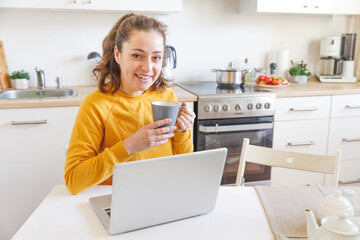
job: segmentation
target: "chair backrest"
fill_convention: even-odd
[[[262,165],[292,169],[314,172],[330,174],[333,174],[332,182],[332,186],[337,186],[339,178],[340,161],[341,155],[341,150],[337,150],[335,156],[316,155],[312,154],[300,153],[287,151],[277,150],[271,148],[249,145],[249,139],[244,138],[241,153],[239,165],[236,182],[236,186],[240,186],[244,184],[243,180],[245,167],[246,162],[256,163]]]

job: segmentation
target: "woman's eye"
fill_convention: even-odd
[[[133,54],[132,56],[135,58],[140,59],[142,57],[138,54]]]
[[[156,56],[155,55],[154,60],[158,61],[161,60],[161,56]]]

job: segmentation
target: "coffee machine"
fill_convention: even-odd
[[[354,75],[354,64],[355,66],[354,57],[355,49],[356,33],[348,33],[346,34],[342,34],[341,38],[337,36],[328,37],[321,40],[320,51],[320,72],[317,76],[321,82],[334,82],[349,83],[353,83],[357,81],[356,77]]]

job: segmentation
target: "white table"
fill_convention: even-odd
[[[267,240],[274,239],[273,235],[262,206],[254,188],[250,187],[221,187],[219,193],[216,207],[214,211],[208,214],[144,229],[112,236],[108,233],[98,217],[89,204],[88,198],[111,193],[111,186],[96,186],[77,195],[71,195],[68,191],[65,186],[57,185],[53,189],[14,236],[13,240],[22,239],[46,240],[50,239],[54,240],[59,239],[63,240],[80,239],[124,239],[128,240],[133,239],[140,240],[144,239],[169,240],[189,240],[193,239],[200,240],[223,239],[227,240],[236,239],[244,239],[248,240],[255,239]]]

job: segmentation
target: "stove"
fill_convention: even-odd
[[[197,118],[200,119],[236,118],[262,116],[273,116],[275,111],[275,99],[276,101],[275,93],[248,85],[244,85],[240,87],[233,87],[235,88],[227,87],[227,88],[218,86],[217,82],[199,82],[195,83],[182,83],[176,84],[198,96],[197,111]]]
[[[197,95],[199,101],[194,103],[194,111],[196,115],[193,134],[194,138],[194,146],[196,151],[206,150],[223,147],[229,149],[222,180],[222,185],[232,185],[235,183],[242,146],[243,138],[249,138],[252,145],[268,147],[272,147],[275,106],[276,97],[275,93],[249,85],[245,85],[238,87],[226,87],[220,86],[215,82],[191,82],[187,83],[178,83],[179,86]],[[270,167],[251,163],[247,163],[245,170],[245,182],[256,181],[270,180]]]

